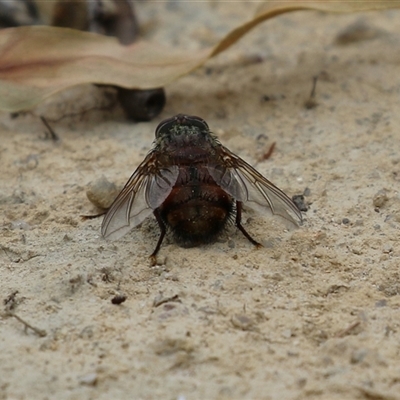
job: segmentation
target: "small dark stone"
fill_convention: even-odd
[[[127,297],[124,295],[115,295],[111,300],[112,304],[118,305],[121,304],[126,301]]]
[[[304,195],[300,194],[302,195],[294,195],[292,198],[293,202],[295,203],[299,210],[304,212],[308,211],[309,207],[307,203],[305,201]]]
[[[149,121],[151,120],[160,114],[164,107],[166,102],[166,97],[164,89],[162,88],[143,90],[117,88],[117,97],[127,117],[132,120],[137,121]]]
[[[376,39],[384,34],[384,31],[371,25],[366,22],[362,20],[359,20],[354,23],[348,26],[340,32],[338,34],[335,41],[337,45],[347,45],[358,42]]]
[[[375,304],[376,307],[386,307],[387,305],[387,300],[383,299],[382,300],[378,300]]]

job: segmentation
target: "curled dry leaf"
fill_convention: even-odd
[[[148,89],[162,86],[187,73],[199,65],[199,61],[204,57],[199,53],[190,55],[144,42],[138,42],[128,46],[119,45],[117,39],[96,34],[71,29],[41,26],[29,26],[0,30],[0,110],[12,112],[25,110],[33,107],[51,95],[66,88],[86,83],[108,84],[128,88]]]
[[[36,26],[10,28],[0,31],[0,110],[13,112],[30,109],[51,95],[66,88],[80,84],[91,83],[113,85],[125,88],[140,89],[148,89],[162,87],[200,66],[210,58],[227,49],[244,35],[260,23],[283,13],[300,10],[317,10],[329,12],[343,13],[394,8],[400,8],[400,1],[334,1],[316,2],[300,0],[291,2],[273,1],[262,3],[254,18],[228,33],[215,47],[196,52],[183,52],[145,42],[138,42],[128,46],[121,46],[116,39],[100,35],[63,28]]]

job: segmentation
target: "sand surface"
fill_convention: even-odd
[[[34,332],[2,311],[0,318],[0,399],[364,399],[385,400],[400,399],[400,281],[399,264],[400,192],[400,10],[341,16],[302,12],[281,16],[258,27],[227,52],[166,88],[168,100],[165,110],[154,122],[134,124],[126,120],[118,107],[108,111],[95,110],[51,123],[61,140],[57,142],[48,139],[37,115],[44,115],[50,120],[106,103],[103,89],[87,86],[61,93],[28,114],[13,119],[7,114],[0,115],[0,293],[17,315],[41,331]],[[189,249],[179,248],[169,236],[165,241],[158,256],[158,265],[150,268],[148,257],[153,250],[160,231],[152,218],[115,243],[105,242],[100,235],[101,218],[83,222],[79,215],[97,213],[86,197],[87,185],[103,176],[121,187],[144,157],[152,143],[155,128],[161,120],[179,113],[194,114],[205,119],[224,144],[245,159],[290,196],[305,193],[310,207],[300,228],[289,230],[279,219],[246,213],[245,228],[266,247],[257,250],[232,226],[215,244]],[[144,3],[138,4],[138,14],[148,39],[191,50],[208,46],[254,11],[254,3]],[[305,108],[315,75],[319,75],[314,108]],[[262,161],[262,155],[274,141],[277,146],[271,158]],[[115,295],[126,295],[126,301],[118,306],[110,302]]]

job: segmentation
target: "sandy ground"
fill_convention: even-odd
[[[399,10],[375,13],[341,16],[302,12],[280,17],[259,27],[227,52],[194,73],[167,87],[168,104],[161,116],[151,123],[134,124],[125,120],[121,110],[93,111],[51,123],[61,139],[59,143],[46,139],[41,121],[33,115],[0,115],[0,206],[1,212],[0,293],[18,316],[47,334],[42,337],[3,312],[0,318],[0,399],[8,399],[328,399],[400,399],[400,278],[399,274],[400,182],[400,39]],[[256,250],[233,226],[216,244],[190,249],[179,248],[170,237],[163,243],[156,266],[150,268],[148,259],[160,232],[151,218],[116,243],[104,242],[99,233],[101,218],[83,222],[79,215],[97,212],[86,196],[87,184],[103,176],[121,186],[149,150],[157,123],[179,112],[202,116],[224,144],[244,158],[291,196],[305,192],[310,207],[302,227],[290,231],[277,219],[247,213],[245,228],[266,247]],[[149,3],[139,3],[138,12],[148,38],[192,50],[212,44],[253,10],[241,3]],[[101,89],[87,86],[64,93],[32,112],[52,119],[104,103]],[[315,108],[305,108],[314,76],[319,74]],[[260,157],[273,141],[278,144],[271,158],[260,162]],[[120,293],[128,297],[122,305],[111,304],[111,299]]]

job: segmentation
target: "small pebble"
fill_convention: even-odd
[[[242,330],[250,330],[252,329],[254,324],[253,322],[248,316],[244,315],[240,315],[236,314],[231,318],[231,322],[233,326]]]
[[[11,229],[14,230],[30,230],[31,228],[31,226],[26,222],[22,220],[16,220],[18,221],[13,221],[11,224]]]
[[[79,382],[82,384],[90,386],[95,386],[97,383],[98,377],[96,373],[89,373],[89,374],[82,376],[79,378]]]
[[[382,307],[386,307],[387,305],[387,300],[383,299],[382,300],[378,300],[375,304],[375,307],[381,308]]]
[[[385,244],[383,248],[383,253],[389,254],[390,253],[393,251],[393,248],[391,244]]]
[[[387,192],[385,189],[381,189],[374,195],[373,199],[373,203],[374,207],[379,208],[383,207],[388,200]]]
[[[360,20],[352,24],[347,27],[338,34],[336,38],[336,44],[342,45],[346,45],[352,43],[374,39],[382,35],[385,32],[368,24],[364,21]]]
[[[292,337],[292,333],[291,329],[287,329],[282,332],[282,336],[287,339],[290,339],[288,338]]]
[[[86,193],[87,197],[92,204],[99,208],[104,209],[108,209],[118,194],[118,190],[115,184],[108,181],[104,175],[89,184]]]
[[[353,351],[353,353],[351,355],[350,362],[353,364],[357,364],[363,361],[367,355],[368,353],[369,352],[365,349],[360,349]]]

